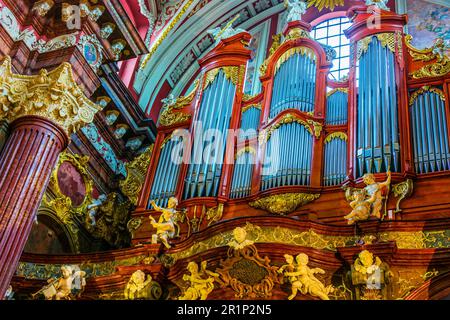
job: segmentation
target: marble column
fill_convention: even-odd
[[[61,151],[67,147],[70,134],[84,124],[91,122],[99,107],[87,99],[81,90],[73,80],[70,64],[65,63],[51,72],[42,69],[37,76],[27,77],[11,73],[11,59],[7,57],[0,67],[0,91],[7,93],[0,100],[0,118],[5,119],[9,122],[9,134],[0,156],[0,299],[2,299],[17,268],[18,263],[51,175]]]

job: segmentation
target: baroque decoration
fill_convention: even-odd
[[[72,69],[70,64],[64,63],[50,72],[44,69],[40,70],[38,75],[29,76],[23,75],[13,74],[11,70],[11,58],[6,56],[0,68],[0,89],[3,93],[0,99],[0,117],[7,119],[11,122],[18,118],[30,115],[42,116],[56,123],[70,135],[84,125],[93,121],[95,113],[99,111],[100,107],[91,101],[84,95],[83,91],[76,83],[73,78]]]
[[[119,184],[122,191],[124,195],[128,197],[133,205],[136,205],[138,200],[138,196],[140,193],[150,161],[153,150],[153,144],[142,153],[132,161],[125,164],[125,168],[127,173],[125,180],[121,180]]]
[[[248,204],[253,207],[258,209],[262,209],[269,212],[273,214],[283,215],[287,215],[293,212],[302,206],[319,198],[320,194],[294,193],[287,193],[283,194],[275,195],[264,197]]]

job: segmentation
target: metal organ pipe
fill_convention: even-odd
[[[395,74],[395,60],[393,52],[375,36],[373,36],[365,51],[361,55],[359,59],[359,78],[358,82],[359,88],[357,115],[358,122],[357,127],[357,177],[361,176],[365,173],[370,172],[375,173],[387,171],[389,167],[393,171],[398,172],[400,160],[399,149],[398,117],[397,92]]]
[[[173,151],[182,141],[182,137],[177,137],[168,141],[162,147],[150,194],[149,200],[154,200],[160,206],[166,206],[170,197],[175,195],[176,185],[178,180],[180,169],[180,164],[173,162],[171,157]]]
[[[200,137],[202,141],[199,146],[193,146],[193,159],[201,160],[189,165],[188,172],[186,177],[183,195],[184,199],[195,197],[211,197],[217,195],[221,174],[222,164],[226,146],[226,136],[230,123],[231,115],[236,87],[227,77],[222,69],[220,69],[212,82],[204,90],[197,121],[202,125],[204,134],[208,129],[213,129],[222,134],[222,136],[216,136],[210,141],[204,141],[204,136]],[[217,143],[217,139],[221,139],[221,143]],[[206,159],[203,159],[203,154],[207,155]]]
[[[282,111],[290,108],[297,109],[304,112],[313,112],[315,97],[316,62],[314,53],[308,48],[300,47],[288,50],[280,59],[277,65],[273,81],[273,90],[269,117],[273,118]]]
[[[240,198],[245,197],[250,195],[252,175],[254,158],[253,153],[245,151],[240,155],[236,159],[234,170],[231,190],[230,194],[230,198]]]
[[[443,98],[443,94],[439,89],[433,88],[428,90],[419,89],[411,99],[410,104],[410,121],[412,129],[414,160],[415,169],[417,173],[425,173],[446,170],[450,170],[450,158],[445,106]]]
[[[280,166],[275,174],[271,175],[266,175],[262,177],[262,190],[288,185],[308,185],[310,182],[311,166],[312,146],[313,136],[304,125],[297,122],[290,123],[281,125],[271,136],[267,142],[266,151],[266,158],[269,153],[272,158],[276,156],[280,156]],[[277,133],[280,137],[274,140],[279,143],[279,155],[274,154],[274,147],[272,144],[272,136]]]

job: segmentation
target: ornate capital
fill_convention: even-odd
[[[44,117],[59,125],[69,135],[79,129],[80,127],[93,121],[95,113],[101,110],[100,106],[90,101],[84,94],[82,88],[77,85],[73,78],[72,69],[70,63],[64,63],[49,73],[45,68],[40,70],[38,75],[25,75],[13,74],[11,70],[11,58],[7,55],[0,67],[0,118],[4,118],[11,122],[18,118],[31,115]]]

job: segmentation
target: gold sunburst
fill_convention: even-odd
[[[308,3],[308,8],[312,6],[314,6],[320,11],[321,11],[325,8],[327,8],[331,10],[332,11],[337,6],[343,6],[344,4],[344,0],[309,0]]]

